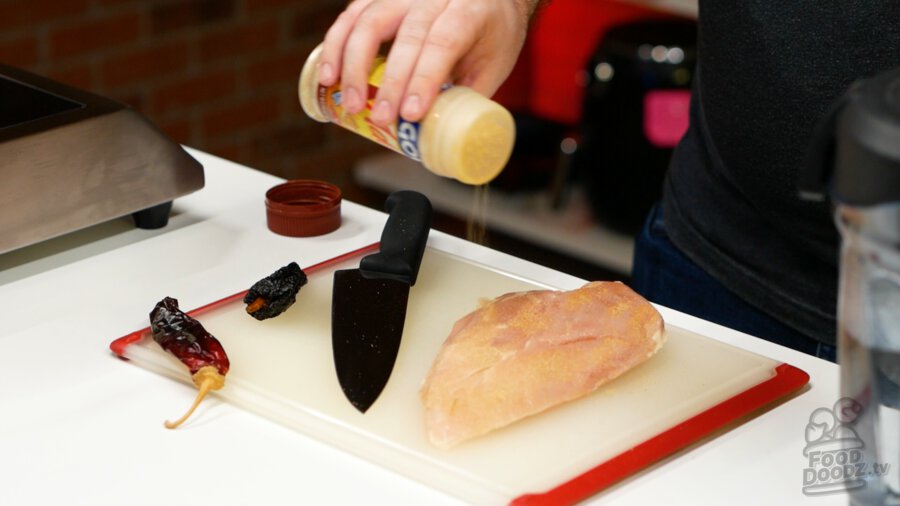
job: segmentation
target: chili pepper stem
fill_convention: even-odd
[[[204,366],[191,376],[199,391],[194,402],[188,411],[182,417],[175,421],[165,421],[165,427],[169,429],[175,429],[190,417],[209,391],[221,389],[224,385],[225,377],[213,366]]]
[[[264,297],[258,297],[246,307],[246,312],[249,314],[255,313],[261,309],[266,305],[267,301]]]

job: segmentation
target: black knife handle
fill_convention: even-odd
[[[432,206],[427,197],[420,193],[409,190],[401,190],[390,193],[385,204],[385,209],[389,214],[387,221],[382,233],[379,252],[365,257],[360,262],[360,273],[366,278],[393,279],[414,285],[424,252],[431,224]]]

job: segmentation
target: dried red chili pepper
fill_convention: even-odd
[[[297,263],[292,262],[287,265],[278,269],[272,274],[255,283],[243,298],[243,302],[247,304],[246,312],[258,320],[262,320],[278,316],[286,310],[295,302],[297,293],[308,281],[307,276]]]
[[[218,390],[224,386],[225,377],[230,367],[229,360],[220,342],[202,327],[199,322],[180,310],[176,299],[167,297],[158,303],[150,314],[152,337],[164,350],[172,354],[188,367],[194,383],[199,389],[198,395],[188,412],[175,422],[165,421],[165,427],[174,429],[187,420],[210,390]]]

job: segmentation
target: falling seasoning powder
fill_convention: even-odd
[[[486,245],[487,224],[486,221],[488,205],[488,196],[489,190],[487,185],[478,185],[473,188],[473,193],[472,202],[466,222],[466,239],[477,244]]]

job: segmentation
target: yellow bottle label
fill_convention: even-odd
[[[385,63],[384,57],[378,57],[374,63],[373,69],[369,77],[365,108],[357,114],[347,114],[342,105],[342,97],[339,83],[331,86],[318,85],[317,98],[320,110],[325,114],[330,121],[359,134],[382,145],[416,160],[421,160],[419,141],[420,126],[418,122],[408,122],[401,118],[387,127],[381,127],[373,123],[370,118],[374,100],[383,78]]]

